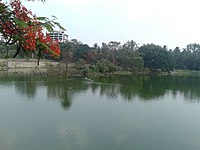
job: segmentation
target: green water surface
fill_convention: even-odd
[[[43,77],[37,76],[1,75],[0,78],[0,150],[200,150],[200,78],[196,77],[172,77],[168,76],[156,77],[143,77],[121,76],[106,78],[91,79],[79,78],[70,78],[54,76]]]

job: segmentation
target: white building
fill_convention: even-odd
[[[60,31],[56,31],[49,33],[49,34],[53,41],[58,40],[60,42],[64,42],[68,40],[68,35],[64,33],[66,32],[62,30]]]

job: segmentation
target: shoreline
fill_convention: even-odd
[[[0,74],[22,74],[20,75],[36,74],[41,75],[39,74],[46,75],[59,75],[74,76],[87,77],[106,76],[125,75],[136,75],[134,76],[143,75],[161,75],[180,76],[200,76],[200,71],[186,70],[175,70],[170,73],[171,74],[161,72],[154,74],[142,72],[138,73],[134,73],[130,71],[117,71],[110,73],[102,74],[93,72],[95,73],[88,74],[85,76],[82,70],[80,70],[76,69],[75,64],[72,63],[68,65],[68,69],[66,73],[66,65],[65,63],[48,60],[43,59],[41,60],[39,66],[37,63],[37,59],[0,59]]]

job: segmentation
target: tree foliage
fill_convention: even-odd
[[[168,52],[165,48],[163,48],[160,46],[153,44],[146,44],[148,45],[144,45],[139,48],[139,51],[144,61],[144,67],[150,68],[152,70],[156,70],[160,69],[160,70],[165,72],[169,72],[173,70],[173,67],[171,62],[171,58]]]
[[[196,43],[191,43],[193,44],[188,44],[185,48],[181,50],[181,49],[177,47],[172,51],[171,50],[172,59],[173,57],[174,67],[175,69],[179,69],[192,70],[200,70],[200,45]]]
[[[92,68],[92,70],[107,73],[109,63],[114,64],[121,71],[145,72],[149,70],[153,71],[160,71],[169,73],[175,69],[199,70],[200,70],[200,45],[196,43],[188,44],[185,48],[181,49],[178,47],[172,50],[167,49],[167,45],[162,47],[158,45],[152,44],[147,44],[140,47],[132,40],[127,42],[123,44],[119,44],[119,42],[115,42],[103,43],[99,47],[97,43],[92,47],[77,40],[75,38],[70,42],[74,45],[73,47],[76,52],[73,60],[77,61],[81,59],[88,65],[85,66]]]
[[[114,64],[107,60],[101,59],[103,60],[99,60],[96,65],[96,68],[97,72],[104,73],[111,73],[117,70],[117,68]]]

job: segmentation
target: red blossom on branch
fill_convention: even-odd
[[[49,34],[44,34],[44,28],[45,26],[47,30],[53,30],[54,24],[58,25],[59,27],[63,29],[59,24],[59,23],[53,21],[49,21],[48,18],[44,17],[36,17],[36,16],[32,14],[32,12],[22,5],[20,0],[10,0],[10,3],[7,5],[0,0],[0,32],[6,41],[6,44],[12,44],[17,43],[18,46],[16,54],[14,57],[18,54],[21,49],[25,50],[23,51],[28,51],[36,53],[39,59],[42,57],[42,54],[47,54],[47,53],[51,54],[51,56],[55,57],[59,57],[60,55],[60,46],[58,42],[59,41],[54,41],[50,38]]]

